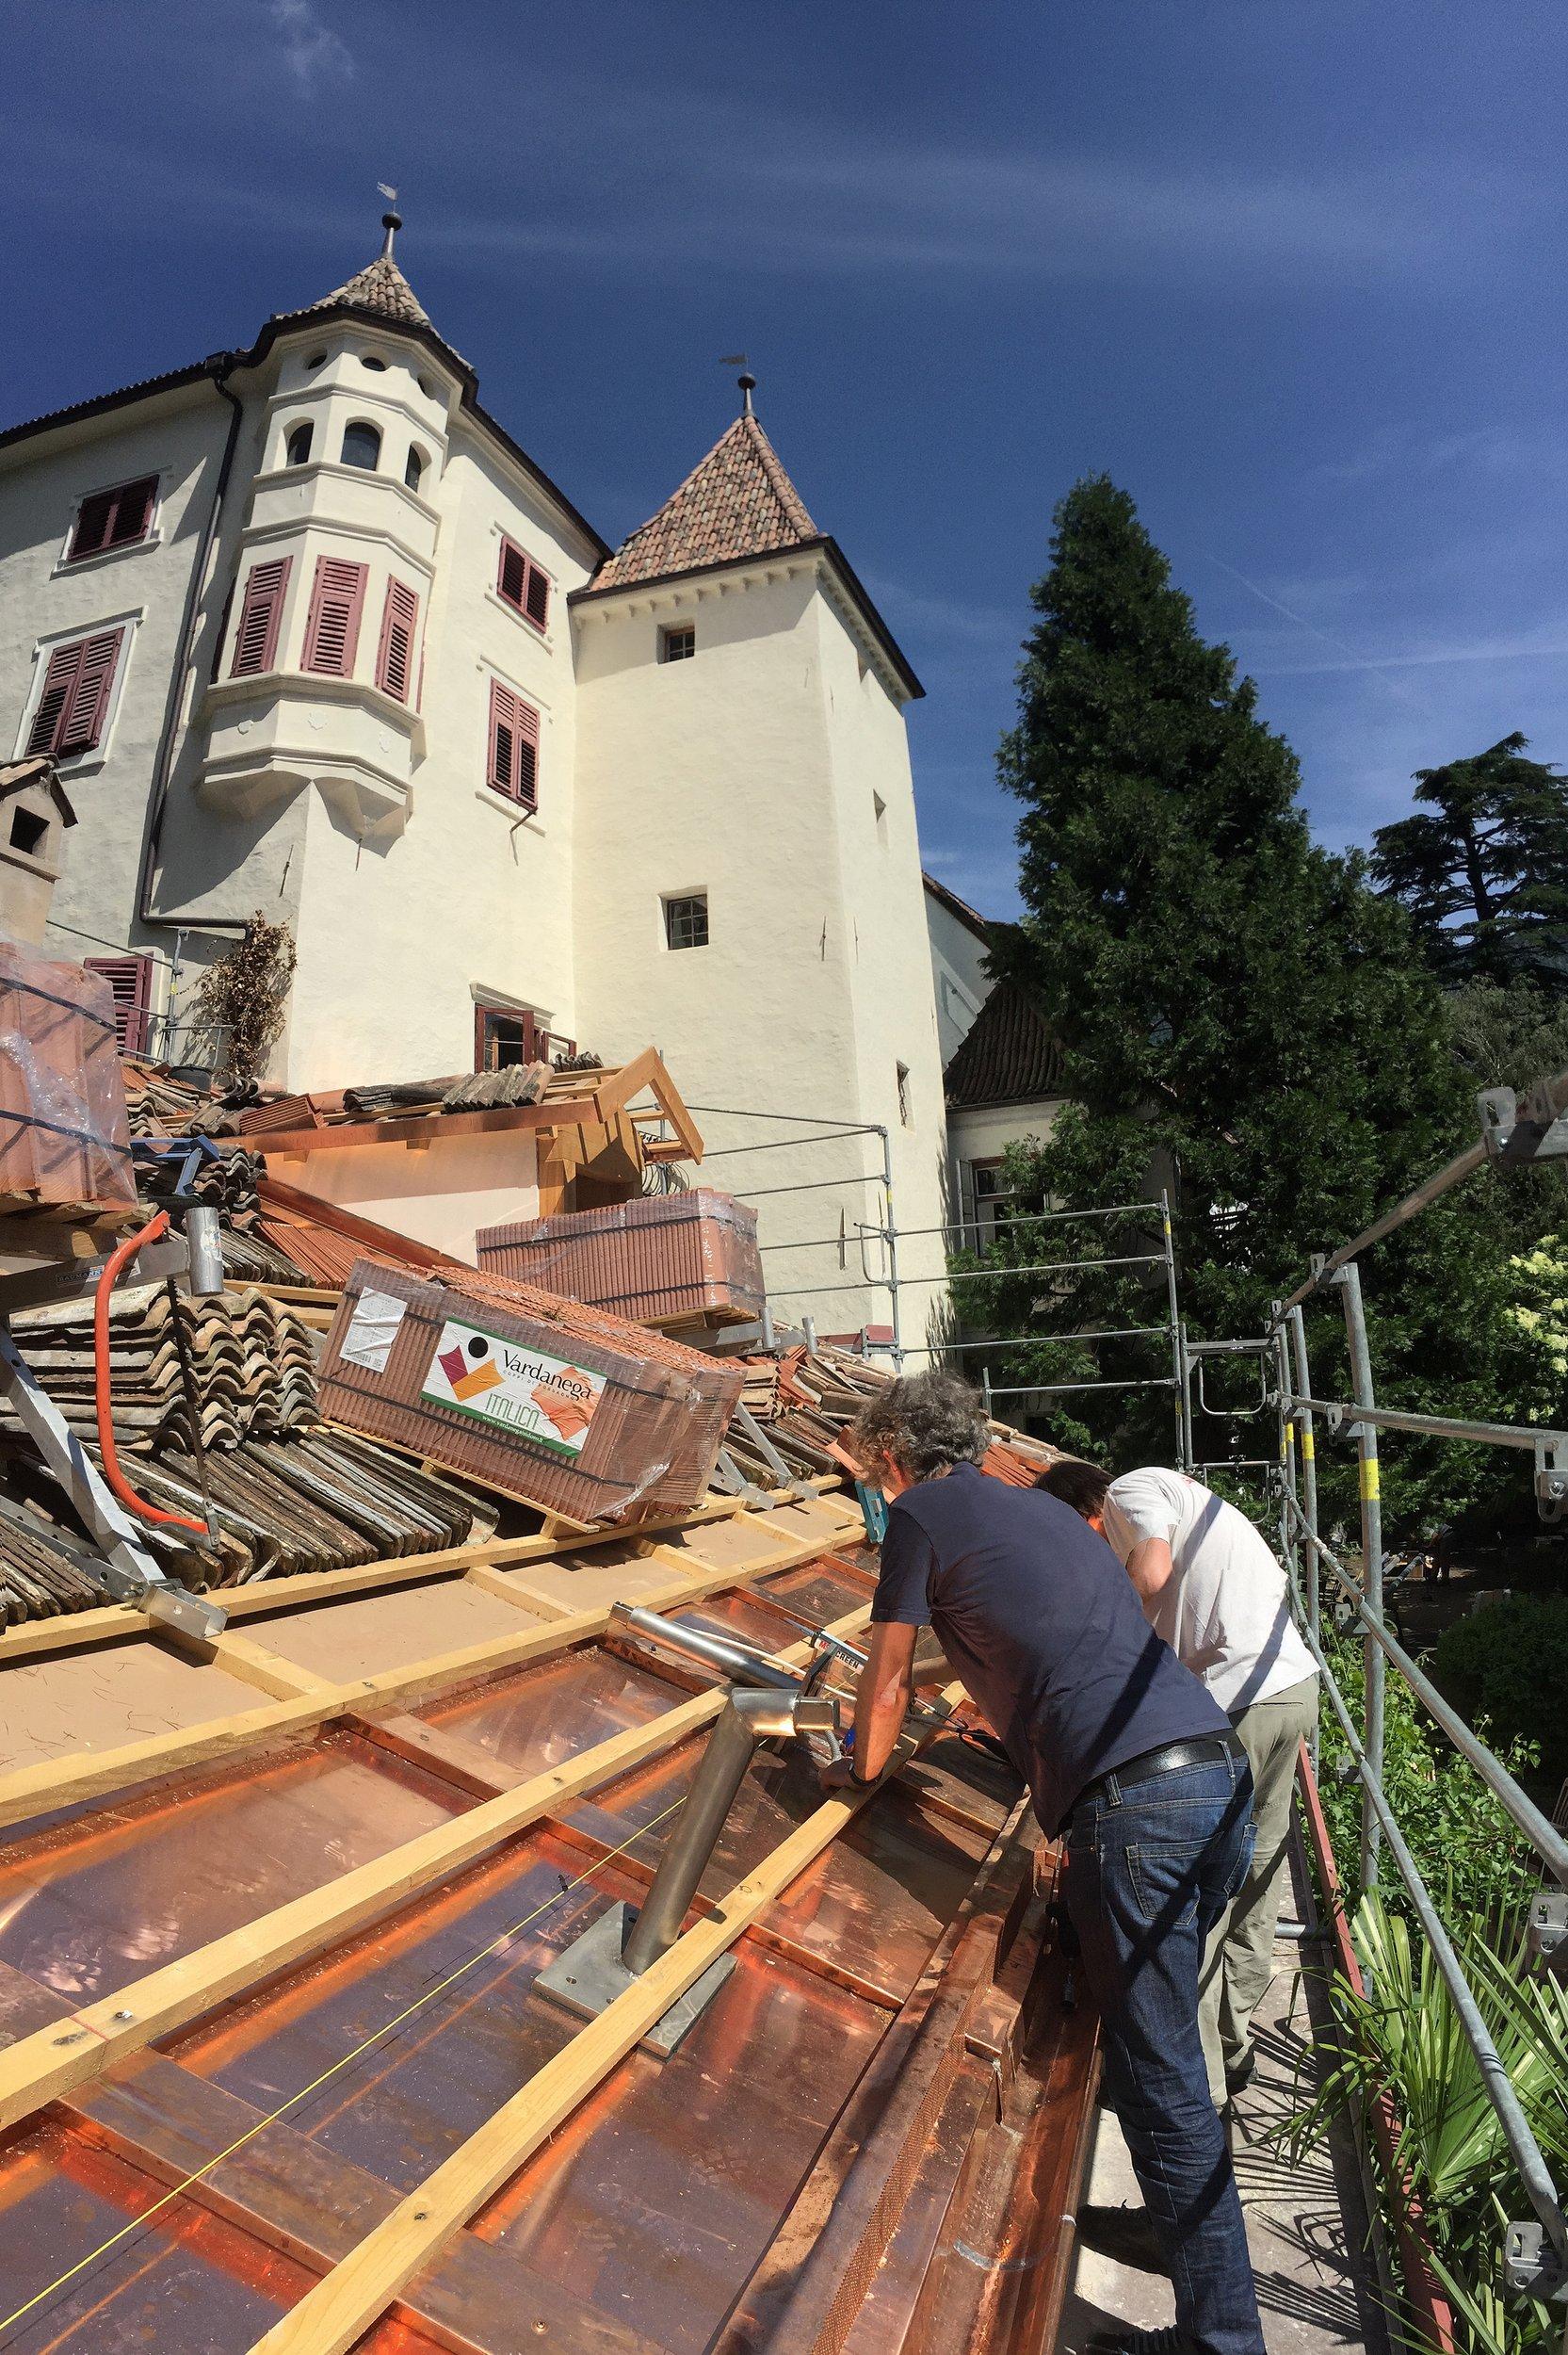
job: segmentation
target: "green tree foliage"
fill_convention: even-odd
[[[1058,509],[1051,568],[1032,592],[1036,621],[1024,651],[1017,725],[1003,742],[1000,775],[1020,800],[1024,923],[1004,946],[1010,968],[1037,993],[1064,1047],[1070,1108],[1018,1179],[1065,1208],[1137,1200],[1163,1182],[1172,1188],[1184,1312],[1196,1337],[1257,1333],[1270,1299],[1295,1287],[1314,1252],[1347,1237],[1474,1136],[1471,1079],[1454,1056],[1448,1011],[1396,899],[1370,888],[1365,861],[1314,845],[1299,804],[1295,755],[1257,715],[1255,691],[1223,645],[1208,645],[1125,492],[1099,476],[1079,482]],[[1372,1254],[1365,1269],[1375,1361],[1396,1403],[1463,1412],[1545,1411],[1561,1389],[1528,1336],[1508,1319],[1508,1259],[1493,1218],[1474,1193],[1453,1196]],[[1007,1277],[965,1291],[970,1319],[1003,1332],[1156,1323],[1163,1307],[1156,1275],[1129,1267],[1099,1276]],[[1518,1477],[1518,1469],[1414,1446],[1390,1452],[1385,1492],[1392,1519],[1430,1519]],[[1075,1400],[1059,1435],[1125,1454],[1170,1454],[1170,1396],[1127,1391]],[[1106,1380],[1162,1370],[1157,1344],[1068,1344],[1014,1353],[1011,1380],[1066,1380],[1093,1366]],[[983,1265],[1083,1257],[1083,1228],[1024,1225]],[[1342,1324],[1332,1295],[1311,1319],[1317,1379],[1345,1385]],[[1100,1229],[1112,1255],[1137,1249],[1125,1223]]]
[[[1568,1691],[1568,1597],[1554,1595],[1512,1595],[1486,1604],[1445,1629],[1435,1647],[1431,1674],[1442,1691],[1468,1720],[1488,1719],[1502,1736],[1522,1738],[1534,1747],[1549,1789],[1555,1790],[1568,1776],[1568,1716],[1563,1706]]]
[[[1450,980],[1483,978],[1503,983],[1523,973],[1556,994],[1568,993],[1568,778],[1550,766],[1528,759],[1528,739],[1516,732],[1479,755],[1416,772],[1417,800],[1430,807],[1376,833],[1371,870],[1379,886],[1407,907],[1435,969]]]

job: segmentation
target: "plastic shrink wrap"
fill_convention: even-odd
[[[75,964],[51,960],[8,940],[0,940],[0,1203],[7,1209],[36,1206],[133,1207],[136,1199],[123,1079],[118,1049],[115,1012],[107,983]]]
[[[622,1204],[481,1229],[475,1245],[480,1268],[536,1285],[646,1324],[701,1319],[713,1324],[752,1321],[761,1315],[765,1288],[758,1247],[756,1211],[719,1190],[699,1187],[686,1193],[637,1197]]]
[[[741,1371],[618,1318],[489,1273],[451,1265],[425,1278],[363,1259],[355,1264],[327,1340],[320,1375],[320,1409],[329,1419],[394,1442],[546,1511],[584,1525],[609,1523],[623,1527],[677,1516],[702,1500],[744,1379]]]

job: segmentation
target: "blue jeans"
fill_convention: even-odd
[[[1228,1757],[1121,1786],[1114,1772],[1103,1778],[1074,1808],[1067,1842],[1066,1903],[1102,2019],[1106,2093],[1122,2124],[1137,2178],[1173,2281],[1178,2330],[1189,2355],[1266,2355],[1253,2273],[1225,2132],[1210,2095],[1199,2025],[1199,1980],[1205,1938],[1243,1882],[1253,1851],[1252,1779],[1245,1757]]]

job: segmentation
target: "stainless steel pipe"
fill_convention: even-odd
[[[646,1897],[622,1950],[622,1963],[633,1976],[641,1975],[673,1945],[759,1741],[814,1731],[837,1733],[838,1703],[832,1697],[744,1689],[733,1690],[710,1737],[701,1763]]]
[[[614,1616],[634,1631],[721,1671],[724,1675],[770,1691],[796,1693],[801,1689],[801,1680],[749,1647],[638,1607],[623,1606]]]

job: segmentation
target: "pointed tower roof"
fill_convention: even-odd
[[[399,215],[390,211],[381,217],[384,235],[382,250],[373,260],[331,292],[299,310],[274,315],[278,320],[304,317],[313,313],[344,309],[357,310],[389,324],[432,331],[429,317],[414,294],[394,253],[395,236],[402,223]]]
[[[821,537],[748,400],[747,408],[657,512],[634,531],[594,577],[594,591],[616,588],[796,547],[821,544]]]

